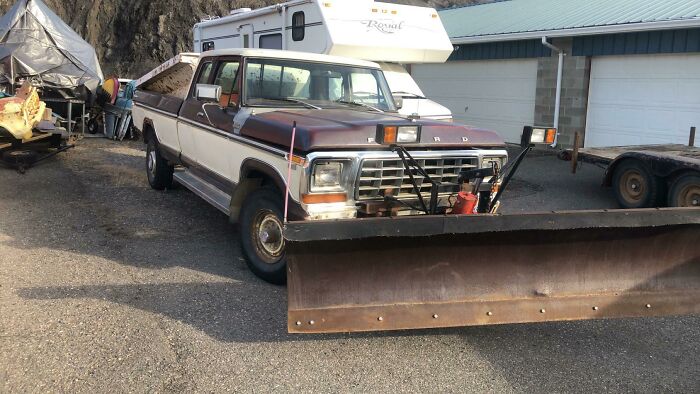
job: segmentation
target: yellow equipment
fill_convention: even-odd
[[[33,129],[37,126],[44,116],[46,109],[46,104],[40,100],[36,88],[26,82],[16,93],[16,97],[11,97],[0,99],[0,128],[6,131],[15,139],[23,141],[31,140],[33,134]]]

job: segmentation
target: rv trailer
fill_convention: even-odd
[[[229,16],[206,18],[194,26],[194,48],[196,52],[233,48],[255,48],[289,50],[340,56],[378,62],[382,68],[392,92],[401,107],[400,114],[415,117],[451,121],[452,115],[449,109],[425,97],[423,92],[403,65],[421,63],[444,63],[453,51],[453,47],[436,10],[431,8],[383,3],[370,0],[295,0],[284,3],[254,10],[247,8],[233,10]]]

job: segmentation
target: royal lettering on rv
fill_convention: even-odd
[[[367,27],[367,30],[374,29],[380,32],[387,34],[392,34],[398,31],[403,29],[405,21],[398,22],[391,20],[365,20],[360,22]]]

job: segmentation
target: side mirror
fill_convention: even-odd
[[[395,103],[397,110],[399,110],[403,108],[403,97],[399,96],[393,96],[393,99]]]
[[[197,100],[205,102],[210,102],[219,103],[222,94],[222,90],[220,86],[216,85],[200,84],[196,84],[196,96]]]

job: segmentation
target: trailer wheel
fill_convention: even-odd
[[[668,198],[668,205],[672,207],[700,207],[700,175],[696,174],[686,174],[677,178],[671,185]]]
[[[613,174],[613,186],[617,200],[622,207],[627,209],[648,208],[657,207],[659,200],[659,196],[664,194],[662,190],[663,182],[651,173],[642,162],[635,160],[625,160],[618,165]]]
[[[243,203],[240,218],[242,250],[249,268],[258,277],[272,284],[281,285],[286,284],[286,263],[285,246],[283,234],[283,207],[280,194],[270,188],[262,188],[251,193]]]
[[[146,167],[149,184],[154,190],[162,190],[172,187],[174,167],[167,162],[167,160],[162,157],[157,142],[152,137],[147,144],[147,152]]]

